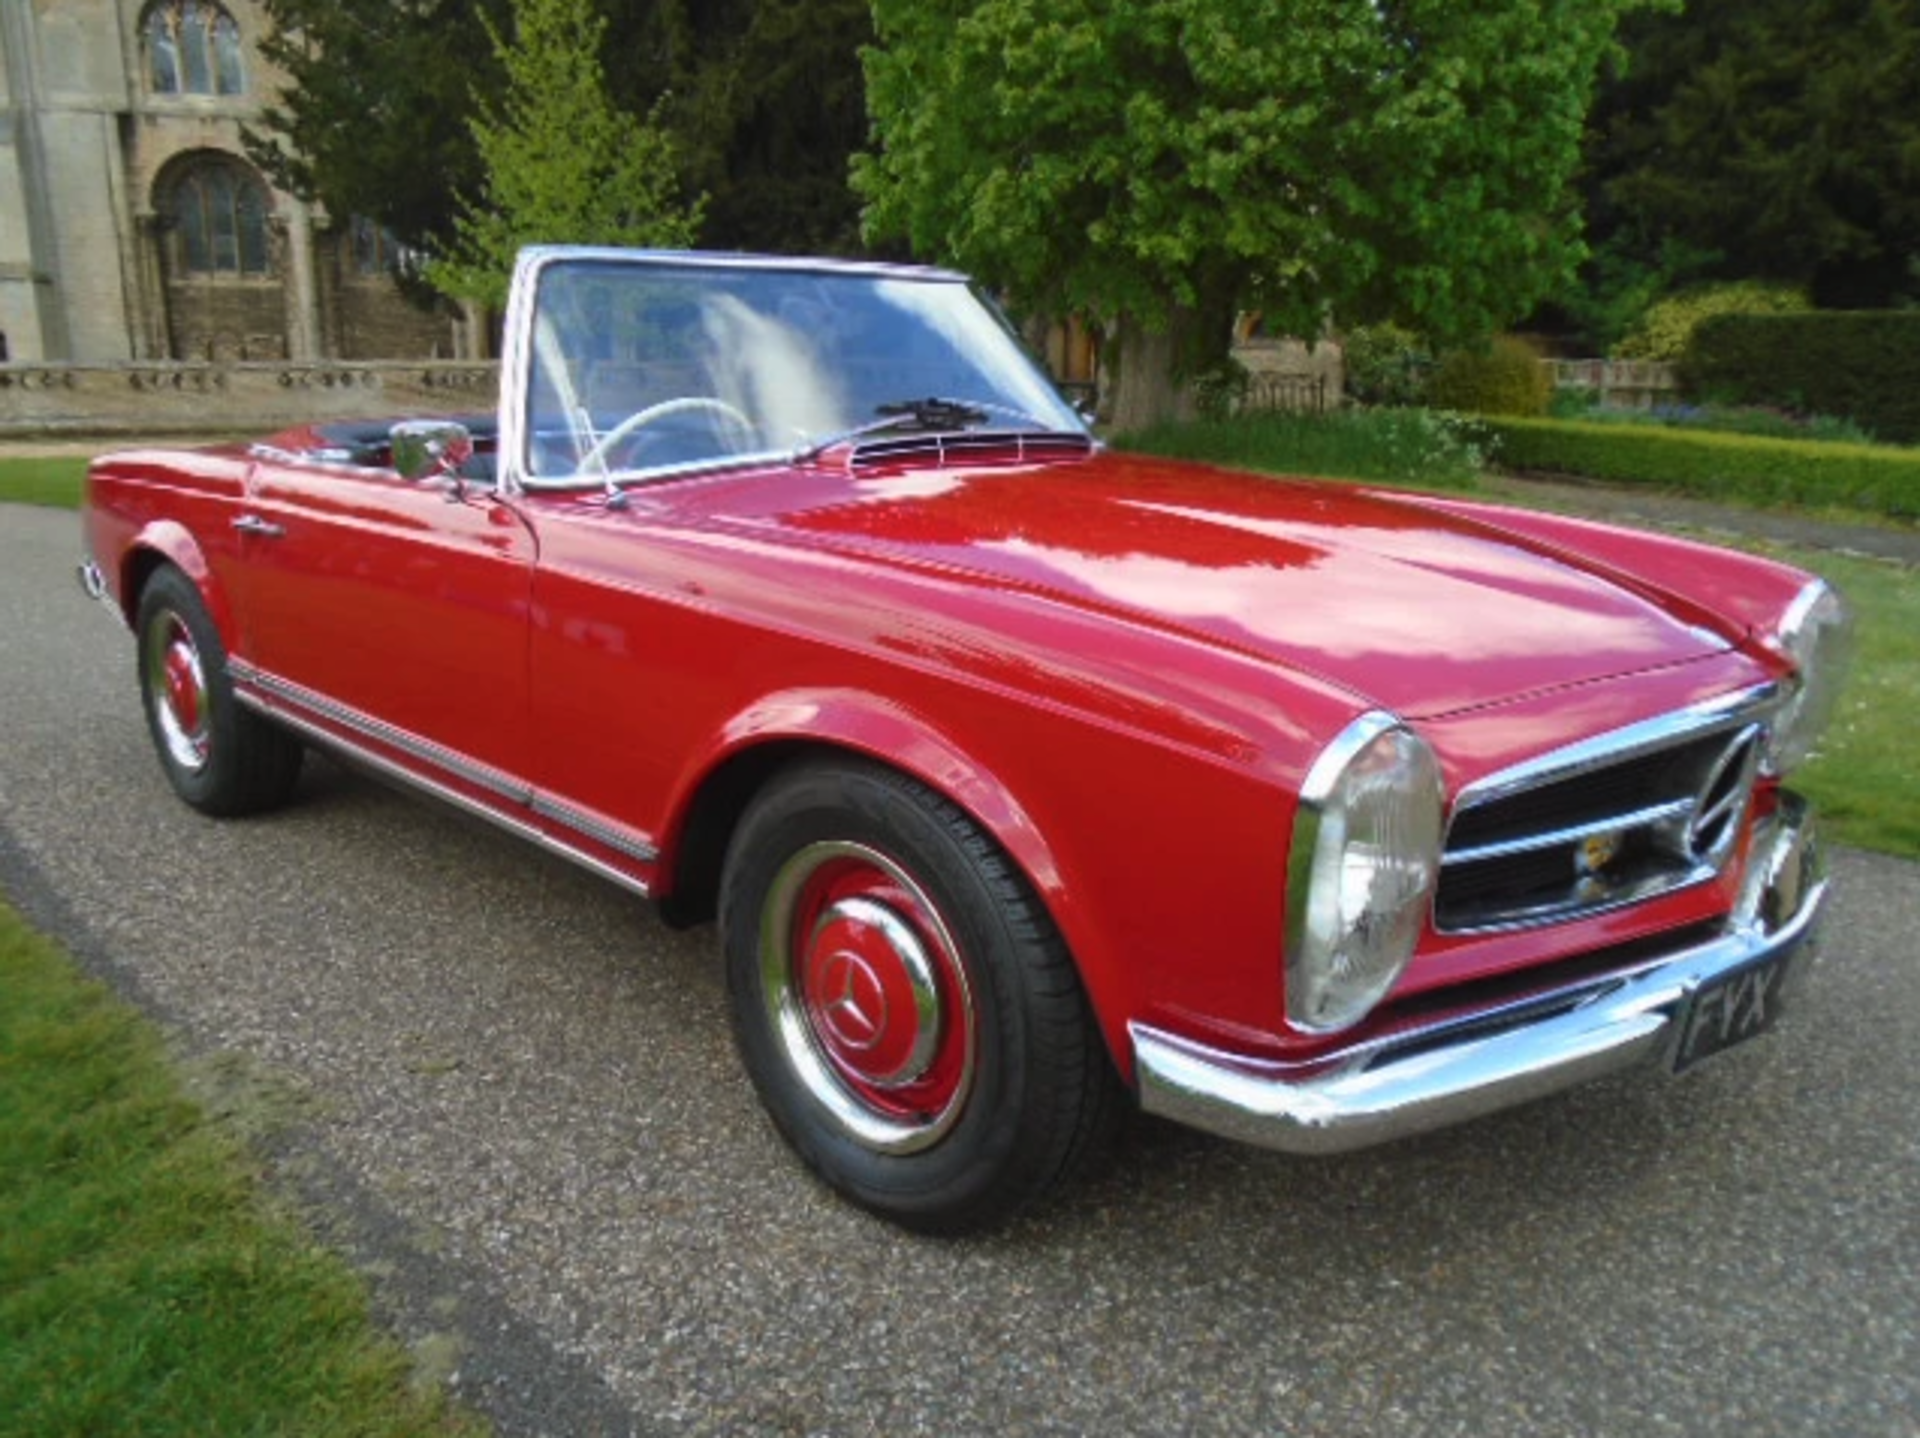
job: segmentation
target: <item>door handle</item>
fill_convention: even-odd
[[[235,518],[231,522],[233,528],[242,533],[271,538],[283,537],[285,533],[284,527],[256,515],[246,514]]]

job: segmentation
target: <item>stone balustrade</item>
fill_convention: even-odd
[[[38,363],[0,364],[0,436],[76,434],[255,433],[304,422],[357,417],[378,418],[491,411],[497,398],[498,370],[494,362],[436,361],[175,363],[144,362],[98,365]]]

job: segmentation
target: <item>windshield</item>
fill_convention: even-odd
[[[1030,360],[993,309],[956,278],[881,272],[595,258],[552,260],[541,269],[531,320],[529,381],[525,401],[525,469],[531,480],[593,478],[811,450],[868,429],[1003,429],[1084,432],[1083,422]]]

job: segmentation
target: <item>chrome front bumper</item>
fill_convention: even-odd
[[[1130,1026],[1142,1108],[1191,1126],[1264,1147],[1303,1154],[1340,1153],[1447,1126],[1635,1066],[1672,1065],[1690,999],[1702,988],[1743,968],[1802,949],[1792,962],[1796,978],[1803,972],[1815,946],[1828,886],[1810,817],[1798,798],[1782,793],[1779,808],[1755,833],[1746,883],[1724,932],[1625,974],[1530,998],[1514,1006],[1399,1033],[1316,1062],[1306,1074],[1292,1078],[1284,1067],[1242,1059],[1142,1025]]]

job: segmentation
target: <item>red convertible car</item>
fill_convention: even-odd
[[[1332,1152],[1435,1128],[1634,1065],[1677,1073],[1767,1029],[1811,949],[1826,889],[1806,808],[1783,785],[1830,712],[1849,636],[1843,603],[1823,582],[1758,557],[1464,500],[1250,476],[1106,451],[962,276],[937,270],[808,260],[550,248],[526,252],[512,282],[498,417],[298,428],[251,445],[107,455],[89,476],[82,581],[133,629],[140,693],[162,769],[184,801],[215,816],[286,803],[308,746],[326,749],[467,810],[658,901],[672,922],[718,921],[741,1060],[781,1133],[823,1179],[855,1202],[920,1231],[996,1223],[1096,1153],[1127,1102],[1213,1132],[1299,1154]]]

